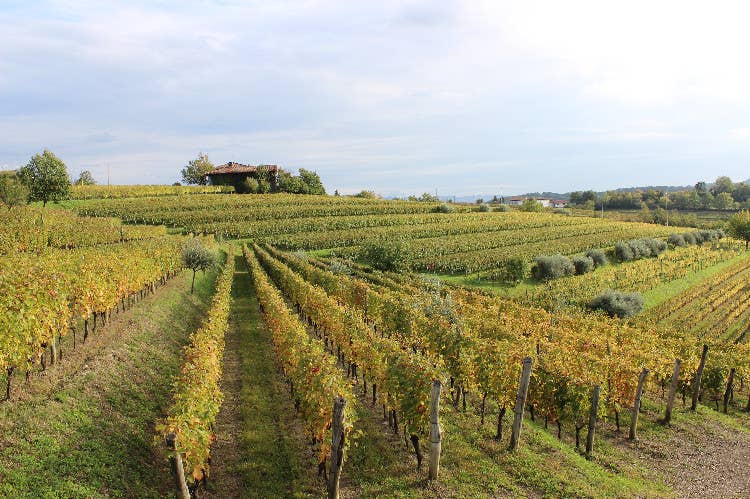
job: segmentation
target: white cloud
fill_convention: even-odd
[[[737,128],[729,131],[729,136],[733,139],[737,140],[744,141],[750,140],[750,128]]]

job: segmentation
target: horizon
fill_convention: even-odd
[[[349,194],[365,189],[395,197],[426,192],[458,197],[586,190],[604,191],[623,187],[689,185],[726,175],[738,183],[749,176],[743,167],[750,151],[749,95],[750,71],[744,49],[750,38],[743,22],[750,8],[736,1],[711,6],[639,2],[618,6],[587,2],[563,5],[552,2],[509,3],[399,2],[365,5],[339,1],[267,3],[223,2],[107,2],[53,0],[36,2],[6,1],[0,9],[2,47],[0,169],[16,169],[46,147],[65,161],[72,177],[87,169],[104,185],[109,167],[111,184],[169,184],[180,180],[180,169],[203,150],[214,162],[271,163],[291,171],[303,168],[317,171],[328,191]]]

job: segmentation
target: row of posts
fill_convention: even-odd
[[[339,499],[339,485],[346,441],[346,435],[344,423],[344,413],[347,402],[345,398],[339,396],[334,400],[332,430],[332,448],[327,487],[328,499]],[[439,407],[442,384],[439,380],[433,380],[430,396],[430,444],[428,477],[430,481],[438,480],[442,440],[442,433],[439,420]],[[532,357],[526,357],[523,361],[518,390],[514,408],[514,416],[509,449],[513,451],[519,448],[521,430],[533,363]],[[585,453],[586,458],[590,459],[592,454],[600,397],[600,386],[596,385],[592,389]],[[649,372],[645,367],[639,375],[631,421],[629,439],[634,440],[637,435],[637,424],[645,382]],[[185,476],[181,455],[178,451],[171,460],[177,488],[178,496],[182,499],[191,499]],[[670,423],[680,376],[681,361],[676,358],[668,394],[665,415],[663,423]],[[695,410],[700,392],[701,380],[707,357],[708,346],[704,345],[700,363],[694,379],[691,409]],[[167,449],[175,451],[175,434],[169,434],[166,439]],[[734,372],[734,368],[730,376],[730,385]]]

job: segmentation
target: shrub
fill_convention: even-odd
[[[652,256],[651,250],[644,240],[638,239],[634,239],[627,242],[631,249],[633,254],[633,259],[635,260]]]
[[[643,243],[650,249],[651,255],[655,257],[663,253],[667,248],[667,243],[662,240],[654,238],[645,238],[647,239],[642,239]]]
[[[587,251],[586,256],[592,259],[595,266],[596,267],[604,266],[608,263],[607,258],[603,250],[599,249],[592,249]]]
[[[692,234],[696,241],[696,244],[701,244],[705,241],[704,236],[701,232],[702,231],[693,231]]]
[[[507,259],[499,262],[497,268],[484,273],[479,276],[489,281],[513,284],[517,284],[527,277],[530,271],[530,263],[525,259],[516,257]]]
[[[359,258],[373,267],[379,270],[390,271],[401,271],[410,269],[410,257],[409,246],[407,242],[402,240],[384,240],[371,243],[364,246],[360,249]]]
[[[698,242],[697,241],[693,233],[691,232],[687,232],[682,234],[684,240],[687,245],[694,245]]]
[[[489,205],[483,203],[479,205],[478,211],[481,212],[489,212],[490,210],[490,209]]]
[[[239,185],[237,191],[242,194],[251,193],[258,193],[260,188],[258,180],[252,177],[248,177]]]
[[[539,202],[532,198],[526,198],[523,202],[519,209],[520,211],[527,212],[540,212],[544,209],[543,205]]]
[[[604,310],[609,316],[624,318],[634,316],[642,310],[643,306],[643,296],[639,293],[626,293],[619,291],[608,289],[597,297],[591,302],[590,307],[595,310]]]
[[[540,256],[535,259],[534,275],[537,279],[544,280],[549,280],[571,275],[575,273],[575,268],[570,259],[562,255],[559,254],[550,256]]]
[[[594,261],[591,257],[584,255],[577,255],[572,258],[572,262],[575,269],[575,274],[579,274],[578,275],[587,273],[593,270],[595,266]]]
[[[672,245],[674,247],[682,247],[686,246],[686,242],[682,234],[674,233],[673,233],[669,235],[668,239],[668,243]]]
[[[716,232],[717,231],[704,229],[704,230],[697,231],[701,234],[700,235],[704,242],[708,241],[712,241],[717,239],[717,235]]]
[[[434,208],[431,212],[438,213],[450,213],[454,211],[454,208],[446,203],[442,203]]]
[[[633,251],[631,247],[627,242],[623,241],[618,241],[615,245],[615,254],[617,259],[623,262],[630,261],[634,259],[634,255]]]
[[[510,207],[508,205],[504,204],[500,204],[493,209],[493,211],[498,212],[506,212],[510,211]]]

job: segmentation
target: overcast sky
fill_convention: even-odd
[[[725,174],[738,181],[750,177],[750,8],[746,2],[632,1],[486,1],[208,1],[1,0],[0,13],[0,168],[16,168],[45,147],[62,157],[73,176],[88,168],[100,183],[106,183],[108,165],[112,183],[170,183],[179,179],[180,168],[202,150],[217,164],[229,161],[278,164],[287,169],[310,168],[319,172],[329,191],[354,192],[366,187],[385,194],[435,192],[442,195],[505,194],[547,190],[602,189],[638,185],[686,185]]]

